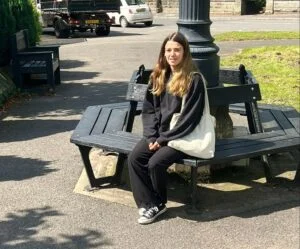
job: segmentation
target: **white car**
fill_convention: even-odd
[[[124,28],[130,25],[131,24],[142,23],[146,26],[151,26],[153,22],[153,16],[150,7],[143,1],[145,0],[120,0],[120,13],[116,12],[115,13],[111,12],[107,13],[109,17],[115,20],[115,24],[120,25]]]

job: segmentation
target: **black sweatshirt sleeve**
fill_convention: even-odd
[[[157,138],[159,135],[158,131],[159,129],[159,117],[157,117],[156,109],[157,99],[151,92],[152,85],[149,84],[149,86],[146,92],[145,98],[143,103],[142,114],[143,131],[143,135],[147,140],[150,144],[150,142],[155,142]]]
[[[176,139],[186,135],[192,131],[200,121],[203,113],[204,105],[204,84],[200,75],[199,74],[195,74],[192,81],[188,92],[186,96],[186,100],[184,108],[179,118],[177,123],[173,129],[163,132],[162,131],[156,141],[161,145],[166,145],[168,141]]]

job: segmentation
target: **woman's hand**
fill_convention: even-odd
[[[154,151],[158,150],[161,146],[156,142],[154,143],[150,143],[149,146],[149,150]]]

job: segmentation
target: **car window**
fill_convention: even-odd
[[[130,5],[134,5],[145,4],[144,0],[126,0],[127,4]]]

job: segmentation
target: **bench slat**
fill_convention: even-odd
[[[105,132],[112,132],[119,131],[123,129],[126,118],[128,111],[127,109],[115,109],[113,110],[112,111],[110,117],[107,123],[107,125],[105,129]]]
[[[264,154],[283,152],[287,151],[291,151],[291,149],[299,147],[300,139],[298,138],[286,136],[282,136],[271,139],[260,140],[259,143],[249,146],[240,147],[239,149],[232,149],[220,151],[217,152],[214,159],[211,160],[211,163],[228,162],[245,158],[249,158],[257,156]],[[201,165],[206,162],[202,161]],[[206,163],[209,161],[207,159]]]
[[[226,104],[226,105],[235,103],[250,102],[254,101],[261,100],[261,96],[258,84],[253,84],[249,85],[237,85],[225,87],[221,87],[207,88],[209,100],[211,106],[218,106]],[[145,93],[147,89],[147,85],[143,84],[129,83],[127,92],[126,99],[132,101],[144,101]]]
[[[274,118],[274,117],[271,111],[269,110],[264,110],[260,111],[261,122],[262,122],[264,132],[275,131],[282,130],[278,123]]]
[[[103,133],[105,129],[111,113],[112,109],[110,108],[101,107],[97,116],[98,116],[96,121],[94,125],[90,131],[91,136],[92,135],[96,135],[101,134]]]
[[[184,160],[176,163],[188,162],[186,160],[195,161],[189,166],[199,166],[207,164],[216,164],[218,163],[237,160],[245,158],[249,158],[264,154],[288,151],[299,146],[300,139],[298,136],[297,138],[285,135],[281,135],[273,137],[265,137],[263,132],[261,138],[262,139],[254,140],[250,139],[243,142],[243,146],[241,145],[239,140],[234,138],[232,139],[227,139],[237,142],[238,147],[232,148],[232,143],[228,148],[226,145],[220,148],[220,150],[216,149],[215,157],[211,159],[207,160],[205,159],[189,158],[188,157]],[[132,151],[134,147],[141,137],[135,135],[131,136],[131,132],[125,135],[125,132],[120,134],[119,132],[113,134],[107,133],[99,135],[88,136],[82,137],[77,140],[77,144],[80,144],[85,146],[102,148],[103,149],[120,153],[128,154]]]
[[[271,110],[272,113],[278,123],[286,133],[286,134],[291,135],[298,135],[298,133],[290,122],[283,113],[282,111],[278,110]]]
[[[296,110],[292,109],[293,110],[289,110],[283,111],[283,113],[286,117],[291,123],[297,132],[300,133],[300,129],[299,114]]]
[[[73,138],[77,138],[83,136],[89,135],[91,131],[94,126],[95,122],[97,119],[102,106],[89,106],[85,111],[82,116],[72,135]]]
[[[220,83],[225,83],[238,84],[242,83],[240,81],[240,72],[238,69],[226,68],[221,68],[219,71],[219,79]],[[143,72],[142,77],[139,82],[139,83],[143,84],[147,84],[151,73],[152,73],[152,70],[150,69],[145,69]],[[135,82],[136,76],[138,72],[138,70],[135,70],[132,75],[130,80],[131,82]]]
[[[115,133],[107,133],[99,135],[86,136],[76,139],[76,143],[87,146],[93,146],[103,148],[101,147],[107,145],[106,149],[114,149],[118,152],[129,153],[133,149],[135,145],[142,137],[136,134],[131,134],[133,133],[119,131]],[[217,141],[216,149],[216,153],[222,153],[225,151],[231,151],[235,150],[238,151],[242,148],[250,148],[254,146],[259,145],[266,143],[273,143],[274,141],[278,141],[293,138],[297,139],[299,143],[300,137],[294,137],[286,135],[279,133],[271,132],[269,133],[263,133],[255,134],[257,138],[253,138],[253,134],[243,138],[230,138],[222,140],[222,145],[219,144],[220,141]],[[114,141],[107,144],[107,140]],[[94,138],[89,141],[89,137]],[[112,147],[110,148],[110,143]],[[268,150],[268,148],[265,149]]]

